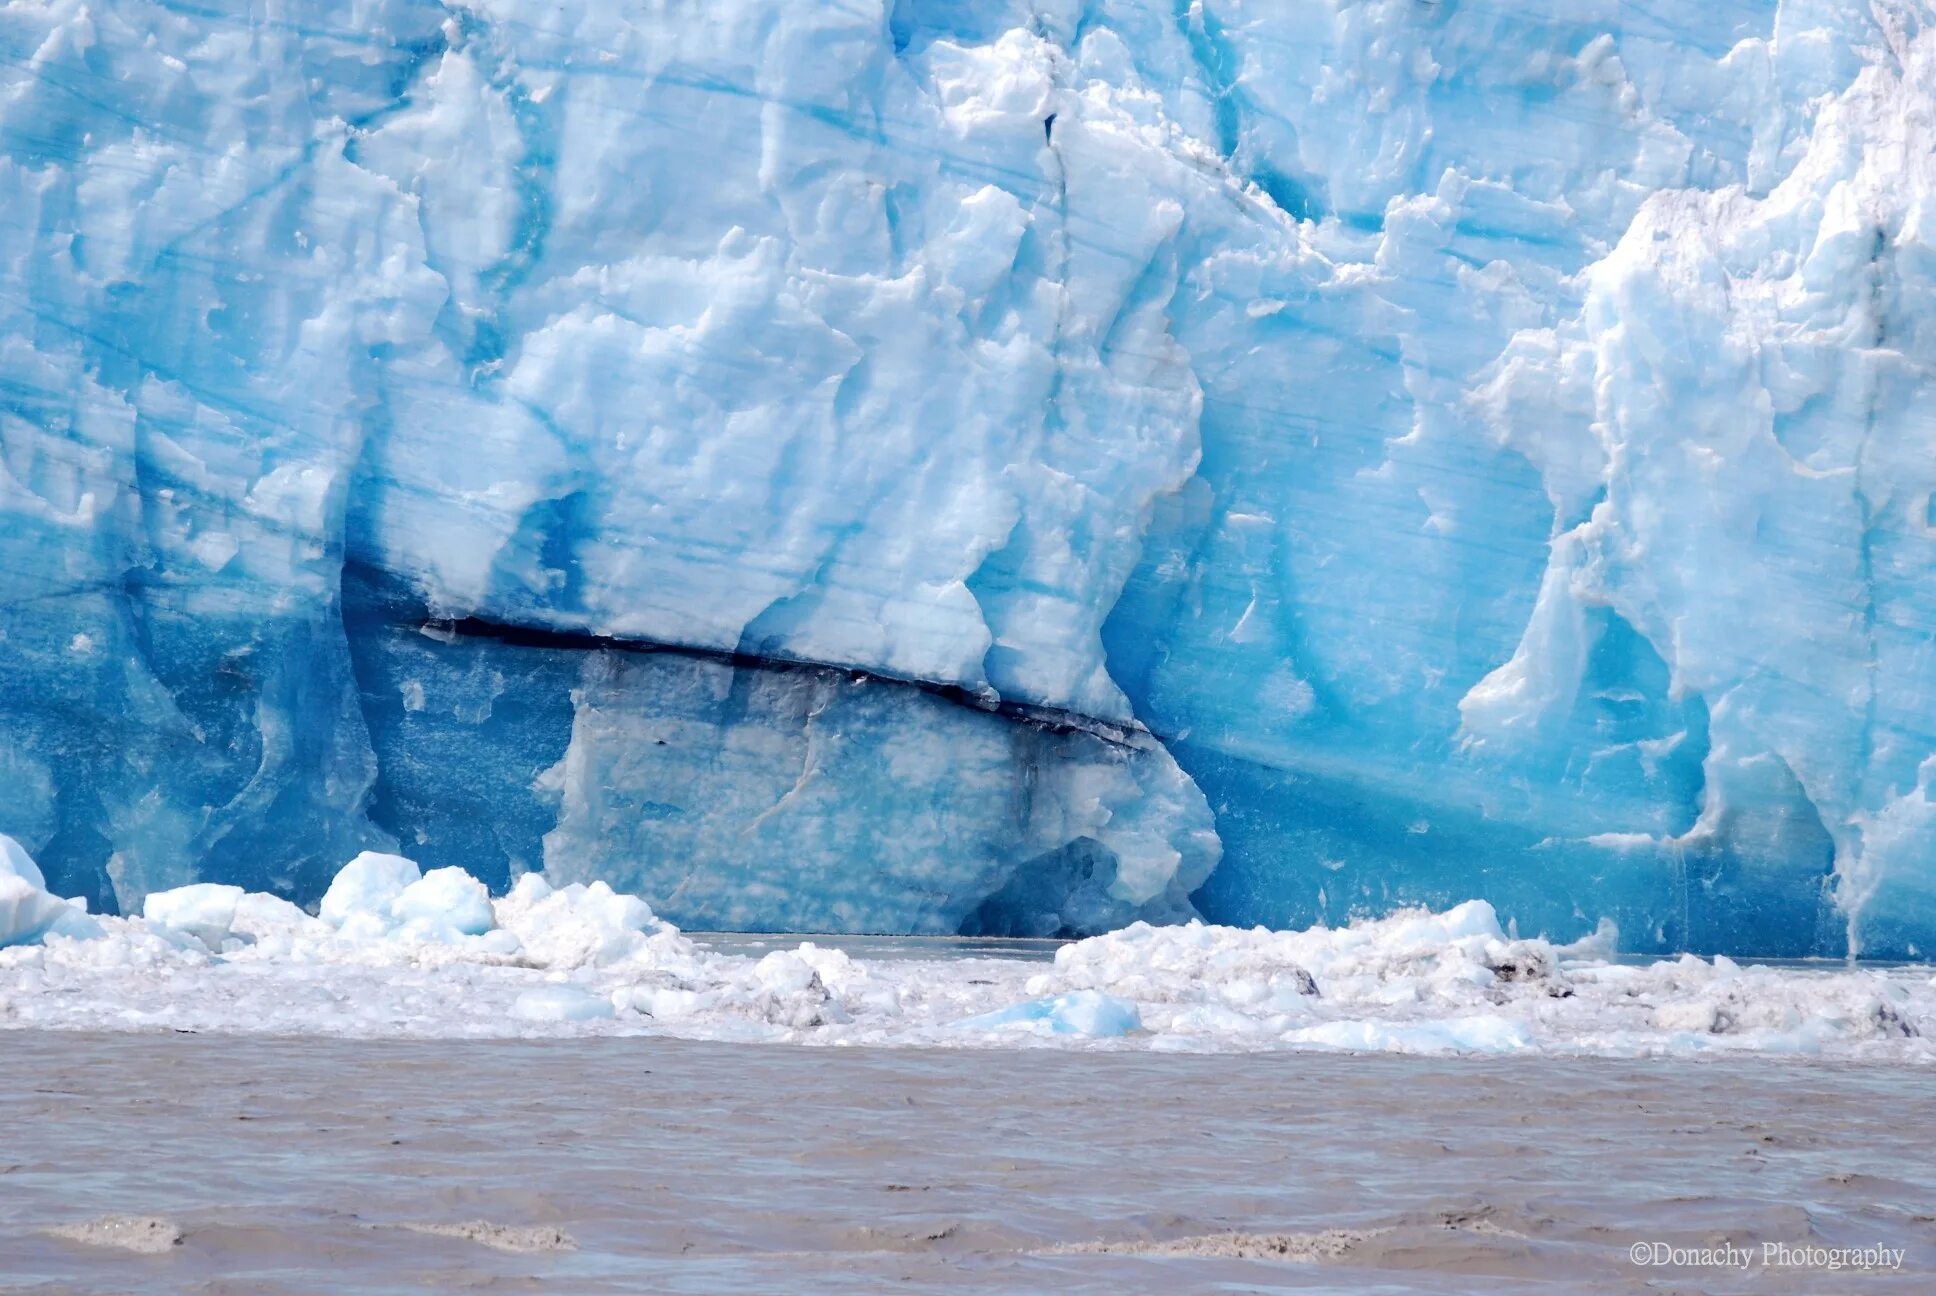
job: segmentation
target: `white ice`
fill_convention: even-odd
[[[1936,985],[1926,969],[1840,965],[1743,966],[1724,958],[1622,963],[1612,956],[1612,930],[1570,948],[1504,931],[1486,902],[1299,931],[1144,925],[1060,947],[1051,963],[1024,957],[868,958],[806,941],[756,957],[714,950],[654,917],[644,902],[597,883],[556,888],[532,874],[478,912],[479,888],[457,869],[411,881],[409,860],[362,857],[339,873],[328,920],[267,896],[206,883],[150,896],[144,917],[98,919],[89,935],[52,931],[0,952],[0,1027],[434,1038],[631,1035],[831,1045],[1106,1048],[1201,1052],[1318,1048],[1419,1053],[1689,1054],[1719,1052],[1795,1053],[1888,1063],[1936,1063]]]
[[[0,947],[30,942],[53,930],[76,936],[90,936],[98,931],[83,902],[64,900],[48,892],[44,876],[29,853],[13,838],[0,833]]]

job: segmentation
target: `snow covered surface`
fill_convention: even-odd
[[[524,870],[618,882],[686,924],[919,931],[1095,931],[1145,916],[1293,926],[1481,895],[1524,928],[1570,939],[1610,915],[1634,949],[1891,955],[1936,949],[1936,511],[1932,424],[1936,27],[1917,0],[1521,0],[1501,5],[1231,0],[727,0],[642,6],[599,0],[290,0],[265,6],[18,0],[0,12],[0,827],[36,852],[55,892],[136,914],[149,894],[208,881],[315,902],[341,860],[366,849],[469,870],[498,892]],[[11,880],[0,904],[15,938],[46,924],[41,888]]]
[[[555,887],[527,874],[475,924],[472,893],[461,874],[399,909],[421,881],[335,925],[272,898],[203,885],[150,896],[146,918],[103,918],[93,936],[50,935],[0,951],[0,1026],[467,1038],[571,1034],[657,1034],[753,1042],[970,1047],[1056,1046],[1201,1051],[1316,1048],[1427,1053],[1795,1053],[1897,1063],[1936,1063],[1936,981],[1925,968],[1745,967],[1723,957],[1640,963],[1613,962],[1611,926],[1573,948],[1511,935],[1484,901],[1305,931],[1140,925],[1059,947],[1052,961],[997,957],[868,959],[809,941],[756,956],[715,951],[655,918],[642,902],[599,883]],[[380,871],[362,860],[344,870],[346,892]],[[389,923],[361,921],[387,908]]]

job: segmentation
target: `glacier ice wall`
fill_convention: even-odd
[[[206,877],[310,898],[356,850],[397,846],[499,883],[529,868],[632,885],[681,924],[1085,931],[1144,915],[1285,923],[1482,895],[1522,926],[1566,938],[1614,916],[1633,945],[1784,953],[1925,953],[1936,938],[1936,654],[1936,471],[1928,386],[1936,36],[1928,6],[1899,0],[1474,6],[1371,0],[594,3],[590,0],[263,0],[237,7],[19,0],[0,21],[0,816],[63,892],[131,908],[147,892]]]

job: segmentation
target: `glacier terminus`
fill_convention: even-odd
[[[503,898],[524,874],[633,892],[682,928],[1086,936],[1142,921],[1305,926],[1483,899],[1511,936],[1573,942],[1612,919],[1627,950],[1915,958],[1936,946],[1936,9],[1918,0],[1518,0],[1491,6],[1409,0],[15,0],[0,11],[0,822],[31,858],[6,876],[115,914],[196,882],[314,904],[360,851],[461,870]]]

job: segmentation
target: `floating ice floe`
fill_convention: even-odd
[[[1936,984],[1926,967],[1744,966],[1722,956],[1625,964],[1614,958],[1612,929],[1573,947],[1510,935],[1484,901],[1305,931],[1142,925],[1060,947],[1051,963],[1019,957],[864,958],[808,941],[753,957],[714,950],[657,918],[643,901],[599,883],[556,886],[527,874],[500,898],[458,868],[422,871],[403,857],[362,854],[343,868],[314,917],[282,899],[213,883],[150,894],[140,917],[93,917],[45,892],[31,857],[0,838],[0,894],[21,898],[1,911],[10,946],[0,950],[0,1027],[150,1029],[435,1038],[599,1034],[830,1044],[984,1047],[1046,1046],[1191,1051],[1326,1049],[1440,1054],[1533,1052],[1626,1055],[1728,1051],[1799,1053],[1888,1062],[1936,1062]]]
[[[960,1027],[994,1030],[1025,1030],[1039,1034],[1109,1038],[1124,1036],[1140,1028],[1140,1016],[1134,1004],[1096,990],[1078,990],[1060,995],[1035,999],[959,1022]]]
[[[612,1018],[616,1014],[612,1001],[575,985],[561,984],[543,986],[520,993],[510,1008],[512,1016],[522,1021],[543,1022],[579,1022]]]

